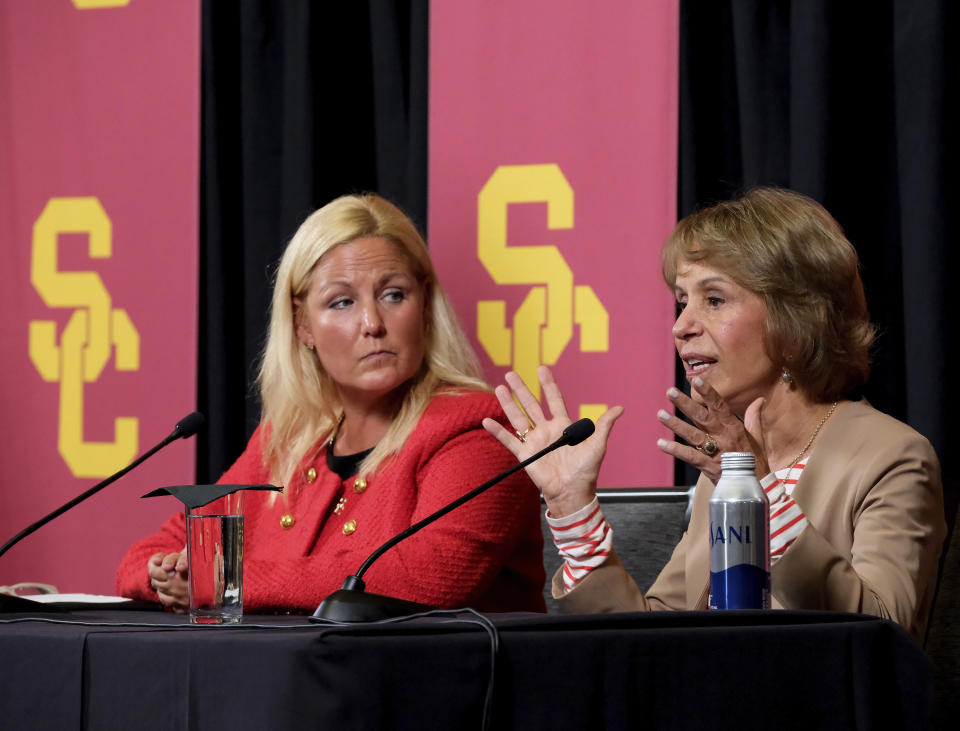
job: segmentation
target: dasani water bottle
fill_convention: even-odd
[[[710,589],[709,608],[714,609],[753,609],[770,608],[769,513],[769,502],[755,475],[755,456],[747,452],[727,452],[722,455],[722,473],[709,503],[710,531]]]

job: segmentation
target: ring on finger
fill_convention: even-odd
[[[719,451],[719,447],[715,439],[707,433],[705,433],[705,440],[700,444],[694,448],[709,457],[713,457]]]
[[[532,425],[523,431],[515,430],[517,437],[521,443],[525,443],[525,436],[536,427]]]

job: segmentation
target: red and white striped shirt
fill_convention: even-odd
[[[560,555],[565,560],[562,568],[564,584],[568,592],[581,579],[605,560],[611,551],[613,531],[600,509],[598,500],[595,496],[590,503],[571,515],[561,518],[553,518],[547,510],[546,517]]]
[[[792,493],[809,458],[805,458],[793,466],[767,475],[760,482],[767,495],[770,505],[770,559],[772,565],[781,557],[787,548],[800,535],[807,524],[807,519],[801,508],[792,498]]]
[[[566,591],[570,591],[576,583],[604,561],[611,551],[613,531],[606,520],[595,497],[590,503],[574,513],[563,518],[553,518],[547,510],[546,517],[560,555],[564,560],[562,575]],[[806,457],[791,468],[786,468],[765,476],[760,482],[768,497],[770,505],[770,549],[771,565],[776,562],[807,525],[807,520],[799,505],[792,499],[792,492],[807,462]]]

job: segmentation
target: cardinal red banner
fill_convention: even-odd
[[[656,410],[669,406],[663,393],[674,383],[675,356],[670,330],[675,304],[660,275],[659,252],[676,219],[678,39],[678,2],[580,2],[464,0],[431,4],[429,172],[429,243],[443,283],[483,361],[490,382],[500,382],[506,369],[515,369],[537,393],[536,372],[541,363],[551,367],[566,396],[570,415],[596,417],[611,405],[627,408],[615,429],[600,479],[604,487],[660,486],[673,484],[672,460],[656,448],[656,438],[670,435],[656,419]]]
[[[3,261],[0,294],[0,401],[3,411],[0,445],[0,542],[125,465],[170,433],[177,420],[194,409],[196,374],[199,140],[199,0],[39,0],[0,3],[0,249]],[[136,471],[26,539],[0,559],[0,584],[34,581],[53,584],[62,591],[113,593],[113,571],[130,542],[154,529],[176,507],[137,499],[151,488],[193,481],[195,453],[191,443],[178,442]]]

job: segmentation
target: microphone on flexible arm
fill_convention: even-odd
[[[158,451],[177,439],[185,439],[195,435],[205,421],[203,414],[199,412],[193,412],[180,420],[166,438],[127,466],[63,505],[21,531],[0,547],[0,557],[20,541],[57,517],[93,495],[129,472]],[[12,601],[20,598],[0,594],[0,611],[36,611],[39,604],[35,602],[21,599],[30,609],[12,607],[20,602]]]
[[[355,574],[347,577],[341,588],[323,600],[309,620],[313,621],[360,622],[374,621],[432,610],[437,608],[393,597],[365,592],[365,583],[361,578],[375,560],[392,547],[521,469],[560,447],[576,445],[588,438],[595,431],[594,423],[588,418],[583,418],[567,426],[560,438],[548,446],[421,520],[387,541],[373,552],[363,563]]]

